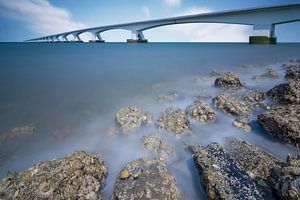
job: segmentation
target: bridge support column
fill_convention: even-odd
[[[63,36],[64,42],[70,42],[68,38],[66,37],[68,36]]]
[[[127,39],[127,43],[146,43],[149,41],[146,39],[145,38],[142,31],[132,31],[132,39]]]
[[[277,39],[275,35],[275,25],[271,24],[272,25],[254,25],[253,27],[254,35],[249,37],[249,44],[275,44],[277,43]]]
[[[101,43],[105,43],[105,39],[104,41],[100,33],[92,33],[93,35],[93,39],[88,41],[90,42]]]

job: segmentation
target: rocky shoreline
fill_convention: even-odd
[[[152,114],[135,106],[123,107],[116,114],[115,119],[117,127],[115,132],[133,136],[143,126],[155,125],[158,132],[167,132],[177,138],[188,137],[193,134],[191,123],[208,126],[218,120],[217,112],[225,114],[232,119],[233,125],[246,132],[251,132],[252,128],[249,119],[256,107],[261,109],[256,121],[264,132],[281,142],[300,148],[300,61],[292,60],[281,67],[285,70],[285,82],[276,85],[267,92],[249,89],[236,73],[228,72],[219,72],[214,70],[210,73],[209,78],[215,78],[214,87],[219,90],[218,94],[210,99],[212,107],[201,99],[197,99],[185,108],[171,106],[161,112],[156,120]],[[300,155],[289,155],[285,162],[263,148],[236,137],[228,137],[224,144],[212,143],[205,146],[200,146],[193,144],[185,144],[186,149],[190,152],[200,177],[200,182],[206,193],[207,199],[276,199],[293,200],[300,199]],[[99,156],[90,154],[79,150],[59,159],[37,163],[33,167],[18,173],[10,173],[0,181],[0,200],[15,199],[103,199],[101,191],[105,186],[106,180],[109,174],[108,166]],[[167,169],[168,159],[175,155],[173,147],[166,142],[159,136],[154,134],[145,136],[141,140],[141,146],[154,155],[154,158],[142,158],[129,162],[120,170],[111,199],[170,199],[175,200],[184,199],[174,177]],[[0,144],[12,138],[35,133],[38,126],[32,122],[10,130],[0,138]],[[279,79],[279,73],[269,68],[265,73],[253,77],[254,80],[271,79]],[[171,93],[166,96],[159,96],[159,101],[171,102],[178,95]],[[264,103],[266,99],[270,102],[268,106]]]

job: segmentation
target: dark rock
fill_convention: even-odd
[[[209,200],[216,199],[244,199],[262,199],[256,186],[254,181],[250,177],[240,164],[235,161],[221,146],[216,143],[213,143],[204,148],[198,147],[192,147],[194,162],[199,171],[202,183],[206,187],[207,197]]]
[[[300,81],[291,81],[291,82],[280,84],[276,86],[267,92],[267,95],[277,102],[284,104],[300,104]]]
[[[295,145],[296,147],[300,147],[300,105],[287,105],[285,106],[279,106],[271,108],[270,110],[258,115],[258,122],[262,127],[264,129],[269,133],[275,137],[285,142]]]
[[[286,71],[285,78],[289,80],[299,80],[300,82],[300,64],[293,64],[295,65],[291,65],[286,68]]]
[[[265,93],[260,91],[252,91],[254,92],[249,92],[242,95],[242,99],[245,101],[247,101],[251,103],[257,103],[261,102],[265,100]]]
[[[219,110],[225,113],[231,114],[237,116],[248,116],[250,115],[252,111],[252,107],[250,103],[239,99],[235,98],[222,94],[218,95],[212,99],[214,106]]]
[[[215,86],[219,87],[228,88],[238,89],[244,86],[244,83],[242,83],[237,75],[231,72],[226,72],[228,73],[223,74],[215,80]]]
[[[165,112],[161,114],[159,118],[156,123],[156,125],[159,130],[163,130],[163,129],[173,133],[174,135],[178,136],[190,133],[190,123],[185,115],[180,108],[170,107],[168,108],[167,108]]]
[[[56,160],[41,162],[29,169],[19,173],[11,173],[0,182],[0,199],[63,199],[88,199],[92,200],[97,199],[103,199],[100,193],[100,189],[104,186],[108,173],[107,168],[101,159],[95,156],[88,155],[86,152],[80,151],[71,154],[63,158]]]
[[[165,167],[165,163],[157,159],[152,160],[150,159],[141,159],[131,162],[124,167],[120,173],[116,183],[114,191],[111,199],[116,200],[125,200],[129,199],[134,200],[141,199],[164,199],[177,200],[181,199],[180,193],[176,185],[176,181],[168,172]]]
[[[195,100],[192,105],[189,105],[186,109],[186,114],[190,116],[192,118],[196,119],[197,121],[202,123],[205,122],[215,121],[215,114],[214,112],[204,101],[200,100]]]

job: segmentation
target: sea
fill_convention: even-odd
[[[113,191],[115,182],[121,169],[129,162],[141,158],[154,158],[156,155],[146,150],[140,142],[144,135],[159,135],[175,150],[175,155],[168,158],[166,168],[175,178],[184,200],[205,199],[205,193],[199,181],[199,176],[193,162],[191,153],[183,149],[183,142],[205,146],[212,142],[223,143],[226,137],[235,136],[246,140],[270,152],[284,160],[288,154],[300,153],[299,149],[279,141],[261,129],[256,120],[257,116],[263,110],[256,110],[249,118],[253,131],[247,133],[233,125],[234,118],[215,109],[216,115],[216,123],[201,124],[190,118],[192,134],[178,137],[166,131],[159,131],[154,124],[161,113],[171,106],[180,108],[184,111],[196,98],[203,97],[205,102],[212,106],[212,98],[222,90],[214,87],[215,78],[208,75],[214,69],[221,71],[237,73],[246,86],[246,90],[260,90],[265,92],[280,83],[284,82],[284,71],[283,64],[294,58],[300,58],[300,43],[280,43],[276,45],[249,45],[245,43],[151,43],[143,44],[109,43],[19,43],[0,43],[0,138],[16,128],[35,123],[36,129],[33,134],[16,135],[0,140],[0,178],[4,178],[9,171],[19,172],[27,169],[38,162],[60,158],[74,151],[82,150],[99,155],[107,164],[109,174],[106,185],[102,191],[105,199],[109,199]],[[130,135],[112,131],[118,128],[115,118],[116,113],[124,106],[134,106],[153,114],[153,123],[142,127]],[[253,80],[252,77],[266,72],[270,67],[280,74],[280,79],[271,79]],[[159,97],[170,94],[177,94],[173,101],[162,101]]]

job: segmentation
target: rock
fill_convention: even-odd
[[[246,132],[251,132],[252,129],[249,123],[246,123],[248,122],[244,119],[235,119],[233,122],[234,126],[235,126],[245,131]]]
[[[218,70],[214,69],[209,73],[210,78],[211,77],[218,77],[223,75],[224,73]]]
[[[189,121],[180,108],[172,107],[168,107],[165,112],[161,114],[159,118],[156,123],[156,125],[159,130],[163,130],[163,129],[173,133],[174,135],[178,136],[190,133],[191,132],[190,127],[190,123]]]
[[[209,77],[204,76],[200,77],[194,77],[192,80],[195,82],[200,84],[204,82],[205,81],[209,81],[213,78]]]
[[[255,183],[246,172],[240,164],[239,164],[233,159],[230,156],[221,146],[216,143],[212,143],[204,148],[200,147],[196,148],[197,147],[192,147],[194,162],[199,171],[202,183],[206,189],[207,199],[212,200],[218,199],[222,200],[233,199],[262,199],[256,186]]]
[[[251,114],[252,108],[251,104],[248,102],[222,94],[218,95],[212,99],[214,106],[219,110],[225,113],[231,114],[237,116],[248,116]]]
[[[120,132],[120,128],[119,128],[115,126],[110,126],[112,127],[109,127],[106,131],[107,134],[111,136],[116,134]]]
[[[5,141],[5,140],[10,139],[21,136],[31,135],[37,132],[37,124],[35,123],[30,123],[28,124],[27,124],[13,128],[7,132],[3,134],[0,135],[0,144]]]
[[[195,100],[192,105],[189,105],[186,109],[186,114],[188,115],[192,118],[196,119],[199,123],[215,121],[215,114],[214,112],[204,101],[200,100]]]
[[[103,199],[99,190],[104,186],[108,173],[107,168],[101,159],[95,156],[89,155],[81,150],[80,152],[75,152],[61,159],[43,162],[38,163],[29,169],[19,173],[11,173],[0,182],[0,199],[63,199]]]
[[[153,135],[149,136],[144,136],[142,139],[142,143],[147,150],[156,154],[160,156],[161,157],[166,158],[171,155],[173,154],[173,149],[161,139],[161,137]]]
[[[266,97],[265,98],[265,93],[260,91],[252,91],[254,92],[249,92],[245,94],[242,95],[242,100],[247,101],[251,103],[258,103],[264,101]]]
[[[140,159],[135,161],[128,163],[122,170],[116,182],[114,191],[111,199],[116,200],[125,200],[129,199],[133,200],[142,199],[162,199],[177,200],[181,199],[180,193],[177,187],[175,179],[168,172],[165,167],[165,163],[157,159]]]
[[[140,108],[134,107],[123,107],[117,112],[116,116],[116,120],[119,124],[121,126],[122,130],[125,134],[136,131],[142,124],[148,124],[152,123],[152,114],[148,112],[144,112],[139,109]]]
[[[276,86],[267,92],[267,95],[273,99],[274,100],[282,104],[300,104],[300,81],[291,81],[291,82],[280,84]]]
[[[275,137],[283,141],[291,144],[297,147],[300,147],[300,105],[287,105],[285,106],[280,106],[274,107],[267,111],[259,115],[258,116],[258,122],[261,126],[262,128]]]
[[[295,64],[288,66],[286,69],[286,71],[285,78],[289,80],[296,80],[300,81],[300,64]]]
[[[293,156],[288,156],[287,161],[287,166],[274,168],[270,177],[270,182],[271,180],[272,185],[278,196],[285,200],[299,200],[300,198],[300,154]]]
[[[173,92],[174,93],[169,93],[165,95],[159,95],[158,97],[158,101],[161,102],[172,102],[176,100],[179,96],[177,93]]]
[[[252,77],[253,80],[257,80],[268,79],[279,79],[279,77],[280,77],[278,72],[273,70],[274,69],[267,69],[267,71],[265,73],[258,75]]]
[[[244,83],[242,83],[237,75],[231,72],[227,72],[218,77],[215,81],[215,86],[219,87],[228,88],[238,89],[244,86]]]
[[[55,139],[62,139],[64,138],[71,133],[71,129],[69,127],[65,127],[67,128],[58,129],[53,132],[53,135]]]

